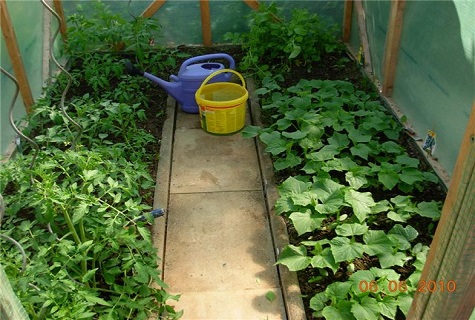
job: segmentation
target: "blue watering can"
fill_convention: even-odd
[[[179,70],[178,75],[170,75],[171,82],[166,81],[151,74],[140,70],[129,61],[124,62],[129,75],[140,75],[158,84],[181,105],[182,111],[189,113],[199,113],[199,108],[195,99],[195,93],[205,79],[214,72],[225,68],[223,64],[215,62],[209,60],[224,59],[229,62],[229,69],[235,69],[235,61],[230,55],[222,53],[211,54],[193,57],[184,61]],[[211,82],[228,82],[233,74],[229,73],[223,73],[213,78]],[[202,61],[207,61],[203,63],[196,63]]]

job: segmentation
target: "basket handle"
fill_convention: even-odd
[[[246,87],[246,83],[244,79],[241,74],[236,71],[232,69],[220,69],[222,70],[218,70],[212,73],[203,81],[201,85],[196,92],[196,95],[200,95],[201,93],[202,88],[214,77],[222,73],[229,73],[227,72],[233,73],[238,76],[239,79],[241,80],[243,88],[244,87]]]

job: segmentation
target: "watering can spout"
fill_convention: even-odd
[[[129,59],[125,63],[125,67],[128,74],[133,75],[138,75],[143,76],[148,79],[156,83],[166,91],[170,95],[181,104],[182,83],[175,80],[176,76],[172,76],[171,78],[175,82],[169,82],[137,68]]]
[[[144,72],[143,75],[146,78],[156,83],[161,87],[180,104],[182,103],[182,83],[180,82],[175,81],[169,82],[162,79],[146,72]],[[173,80],[174,80],[172,76],[171,78]]]

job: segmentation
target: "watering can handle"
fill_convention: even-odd
[[[229,69],[234,69],[235,67],[235,62],[233,58],[229,55],[224,53],[217,53],[213,54],[209,54],[200,56],[193,57],[184,61],[180,68],[179,73],[177,74],[182,74],[186,69],[186,67],[197,62],[202,61],[216,59],[224,59],[228,60],[229,64]]]

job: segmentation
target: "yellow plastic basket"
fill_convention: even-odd
[[[244,128],[246,112],[246,104],[248,97],[245,81],[241,74],[231,69],[222,69],[210,74],[203,82],[196,92],[195,96],[199,109],[201,124],[202,129],[206,132],[217,135],[230,135],[238,132]],[[242,85],[230,82],[220,82],[208,84],[208,81],[212,79],[215,75],[228,72],[236,74],[241,81]]]

